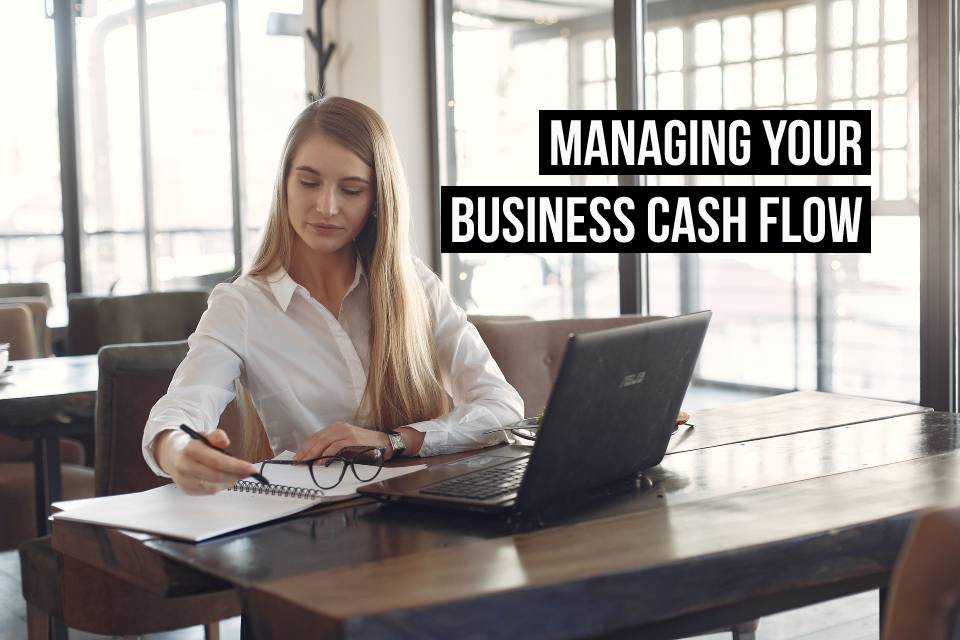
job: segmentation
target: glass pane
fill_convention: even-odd
[[[134,22],[135,11],[131,0],[100,3],[96,19],[77,20],[78,111],[84,230],[89,233],[101,230],[143,230],[143,181],[136,29]],[[97,266],[87,260],[87,270],[95,270]]]
[[[824,286],[827,290],[823,341],[828,352],[833,391],[910,401],[919,400],[919,308],[918,304],[920,252],[920,229],[918,216],[875,216],[872,223],[871,254],[828,255],[831,278]]]
[[[788,53],[801,53],[812,52],[816,47],[816,6],[812,4],[790,8],[786,12],[786,48]]]
[[[901,43],[884,47],[884,58],[883,87],[885,93],[892,94],[901,94],[906,92],[907,88],[907,47],[906,43]]]
[[[595,81],[604,79],[605,69],[604,44],[602,40],[593,39],[585,42],[582,47],[583,65],[583,79],[586,81]]]
[[[754,87],[755,105],[760,106],[767,106],[782,105],[784,98],[783,61],[778,59],[758,62],[754,65]]]
[[[898,40],[907,38],[908,17],[907,8],[907,0],[884,0],[884,37],[888,40]]]
[[[602,110],[606,108],[606,97],[605,84],[601,81],[584,85],[583,90],[583,108],[588,109],[595,109]]]
[[[244,216],[248,227],[261,228],[267,220],[282,145],[293,119],[306,103],[303,41],[298,29],[288,33],[271,33],[270,16],[273,12],[299,17],[302,12],[302,0],[273,0],[269,3],[240,3],[239,12],[241,81],[243,126],[242,131]],[[250,256],[258,243],[258,233],[247,233],[245,256]]]
[[[695,72],[695,109],[722,109],[722,91],[723,85],[721,71],[719,67],[707,67],[709,68],[699,69]]]
[[[723,32],[724,61],[730,62],[746,60],[751,57],[751,22],[749,17],[743,15],[724,19],[722,24]]]
[[[856,75],[855,84],[857,97],[863,97],[872,96],[878,94],[878,50],[875,46],[856,50]]]
[[[652,75],[648,75],[645,79],[644,86],[644,103],[646,108],[651,109],[659,109],[658,104],[657,87],[656,76]]]
[[[157,229],[184,227],[228,228],[232,225],[229,144],[226,90],[226,69],[225,14],[223,5],[215,4],[159,16],[148,20],[150,100],[154,212]],[[193,43],[189,48],[182,45],[185,41]],[[192,96],[190,100],[183,100],[184,95]]]
[[[879,35],[879,0],[857,0],[857,21],[856,38],[858,44],[868,44],[877,42]]]
[[[882,141],[884,147],[901,147],[906,146],[908,138],[907,105],[907,99],[902,97],[884,99],[882,116],[883,136]]]
[[[656,274],[656,286],[651,288],[650,295],[650,303],[651,313],[657,315],[673,316],[682,313],[681,304],[681,260],[685,257],[681,254],[649,254],[648,259],[651,274]]]
[[[656,36],[654,32],[648,32],[644,34],[644,71],[647,73],[653,73],[657,71],[656,58]]]
[[[746,63],[727,66],[723,68],[723,89],[724,109],[746,108],[751,106],[752,98],[752,80],[751,65]]]
[[[65,283],[63,267],[62,227],[56,80],[53,21],[45,18],[42,5],[31,2],[5,3],[3,18],[0,22],[0,55],[6,63],[0,65],[0,83],[6,90],[0,127],[0,282],[22,282],[45,281],[51,285],[54,307],[50,311],[48,324],[65,325]],[[46,237],[29,237],[34,233],[51,234]]]
[[[781,11],[765,11],[755,15],[754,22],[754,55],[758,58],[777,56],[783,53],[783,16]]]
[[[84,239],[84,253],[89,267],[85,272],[84,293],[99,295],[121,295],[141,293],[148,290],[146,267],[145,242],[142,232],[130,233],[104,233],[93,235],[87,235]]]
[[[673,73],[665,73],[658,76],[658,109],[684,109],[684,98],[683,94],[684,90],[683,74],[678,72]]]
[[[657,48],[658,70],[663,71],[672,71],[681,69],[683,66],[683,30],[674,27],[661,30],[657,32]]]
[[[538,319],[561,317],[565,315],[582,316],[587,315],[606,316],[619,314],[619,287],[618,258],[616,254],[460,254],[460,274],[466,273],[470,296],[466,301],[466,311],[494,315],[527,314]]]
[[[616,76],[616,58],[615,43],[614,39],[611,37],[606,39],[605,45],[606,61],[606,73],[608,79],[614,79]]]
[[[154,224],[158,231],[186,228],[229,230],[233,225],[229,152],[230,146],[226,84],[225,8],[219,3],[179,11],[150,18],[147,24],[153,184]],[[201,250],[177,256],[183,271],[198,275],[206,273]],[[158,281],[162,283],[160,265],[156,264]]]
[[[18,236],[5,230],[0,235],[0,282],[46,282],[50,284],[53,306],[48,310],[47,326],[65,326],[67,322],[66,294],[62,236]]]
[[[730,5],[719,18],[715,4],[702,0],[670,10],[669,23],[656,24],[661,5],[648,1],[651,30],[687,23],[696,39],[698,26],[709,18],[721,21],[723,61],[684,71],[686,85],[695,88],[688,107],[715,107],[716,75],[722,76],[723,107],[865,109],[871,111],[871,176],[651,176],[649,184],[713,185],[719,180],[725,185],[865,185],[871,189],[875,251],[866,255],[828,256],[824,275],[821,255],[734,255],[700,254],[650,256],[652,312],[668,314],[711,307],[715,315],[694,384],[701,390],[715,383],[742,395],[752,390],[746,387],[817,388],[902,400],[918,398],[918,250],[918,70],[907,52],[916,49],[916,10],[894,0],[827,0],[823,3]],[[882,345],[883,354],[864,359],[856,342]],[[888,15],[898,22],[889,32],[896,42],[879,44],[880,29],[886,37]],[[891,302],[902,306],[885,325],[882,309]],[[897,254],[895,238],[911,246]],[[782,10],[782,35],[775,19]],[[827,58],[819,61],[820,45]],[[695,41],[691,50],[699,63]],[[901,376],[900,364],[911,373]],[[816,40],[823,32],[826,43]]]
[[[879,144],[880,131],[879,130],[878,104],[876,100],[861,100],[856,103],[856,109],[870,110],[871,114],[871,147],[876,148]]]
[[[814,102],[817,98],[817,85],[816,58],[814,54],[788,57],[786,63],[787,74],[786,85],[786,93],[787,101],[791,103],[807,103]]]
[[[874,202],[879,199],[879,185],[881,166],[879,160],[879,151],[871,151],[871,161],[872,173],[869,175],[859,175],[855,176],[856,184],[860,186],[870,186],[871,190],[871,198]]]
[[[695,64],[699,66],[714,65],[719,63],[721,59],[721,32],[720,23],[716,20],[710,20],[696,23],[694,30]]]
[[[850,98],[852,94],[852,52],[848,50],[842,50],[830,54],[829,60],[830,74],[830,97],[834,99],[841,99]]]
[[[452,69],[453,73],[456,185],[554,185],[612,184],[617,179],[604,176],[540,176],[538,170],[538,109],[572,109],[580,103],[595,108],[612,108],[615,103],[615,54],[612,38],[612,3],[577,14],[592,25],[605,25],[590,32],[588,41],[554,25],[538,25],[534,19],[544,11],[543,6],[523,2],[510,7],[510,20],[492,21],[486,12],[504,8],[492,2],[481,11],[475,2],[454,0]],[[444,276],[455,299],[470,313],[524,315],[540,318],[619,315],[619,264],[617,254],[459,254],[444,255]],[[683,75],[679,72],[656,75],[658,57],[661,70],[683,68],[683,42],[681,29],[667,27],[660,36],[645,34],[646,105],[656,105],[662,88],[666,104],[683,100]],[[524,37],[519,39],[517,18],[521,18]]]
[[[163,290],[189,289],[198,287],[196,277],[205,274],[222,273],[232,271],[234,262],[232,231],[203,231],[201,232],[177,232],[159,233],[155,241],[157,278]],[[182,258],[186,255],[197,256],[194,260],[187,261]]]
[[[889,150],[883,152],[882,157],[883,164],[882,169],[884,175],[882,194],[884,200],[892,201],[903,200],[907,198],[907,152],[903,150]]]
[[[829,30],[830,36],[829,41],[831,46],[836,47],[846,47],[852,45],[853,21],[853,8],[851,0],[834,0],[830,5],[830,11]]]
[[[720,379],[734,383],[791,388],[796,386],[796,321],[794,316],[795,276],[793,255],[741,254],[703,254],[698,255],[700,281],[698,308],[713,310],[709,339],[704,343],[699,362],[699,376],[708,379]],[[758,357],[742,357],[749,353]]]

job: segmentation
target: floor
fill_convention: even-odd
[[[758,640],[856,640],[875,639],[879,637],[878,592],[872,591],[764,618],[757,634]],[[25,609],[20,590],[19,556],[14,552],[0,552],[0,638],[13,640],[26,637]],[[152,640],[202,640],[203,632],[201,626],[180,631],[144,636]],[[221,623],[221,637],[225,640],[237,640],[240,634],[239,618],[234,618]],[[105,637],[71,630],[69,640],[98,640]],[[723,640],[729,638],[730,634],[714,634],[702,637],[698,640]]]

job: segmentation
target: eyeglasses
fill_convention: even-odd
[[[352,446],[342,448],[336,455],[304,460],[266,460],[260,463],[260,472],[263,473],[265,465],[269,464],[292,465],[307,465],[312,480],[319,489],[326,490],[333,489],[342,482],[349,467],[359,482],[368,482],[374,480],[379,474],[382,469],[384,458],[384,447],[374,447]],[[322,477],[318,480],[315,470],[317,466],[325,468],[337,462],[343,462],[336,482],[331,482],[330,478]]]

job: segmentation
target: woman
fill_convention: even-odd
[[[255,472],[254,465],[218,452],[176,429],[182,423],[205,433],[213,445],[228,446],[227,434],[215,427],[223,410],[234,396],[234,382],[238,377],[249,390],[274,452],[294,449],[298,460],[330,455],[349,445],[384,446],[387,459],[397,454],[426,456],[496,444],[504,436],[481,433],[523,418],[522,399],[505,380],[479,336],[437,277],[411,254],[408,236],[408,193],[395,145],[383,119],[372,109],[349,99],[330,97],[309,105],[294,122],[284,148],[266,232],[252,268],[234,282],[217,286],[166,395],[152,408],[143,437],[144,459],[157,474],[171,476],[184,491],[193,494],[214,493]]]

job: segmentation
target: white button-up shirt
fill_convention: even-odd
[[[177,369],[168,390],[152,409],[143,435],[143,456],[157,474],[165,475],[154,459],[152,444],[159,432],[186,424],[201,432],[216,429],[221,413],[235,395],[234,381],[239,377],[249,391],[274,452],[297,449],[309,436],[338,420],[376,429],[363,415],[357,416],[370,366],[369,335],[370,304],[366,274],[358,256],[355,277],[342,302],[338,318],[281,269],[265,278],[243,275],[234,282],[217,285],[194,334],[188,339],[189,352]],[[418,259],[415,270],[423,284],[434,321],[433,334],[445,390],[453,400],[454,410],[435,419],[406,425],[426,434],[419,455],[426,456],[476,448],[504,441],[502,434],[482,435],[483,431],[505,425],[523,418],[523,399],[505,379],[476,330],[436,275]]]

